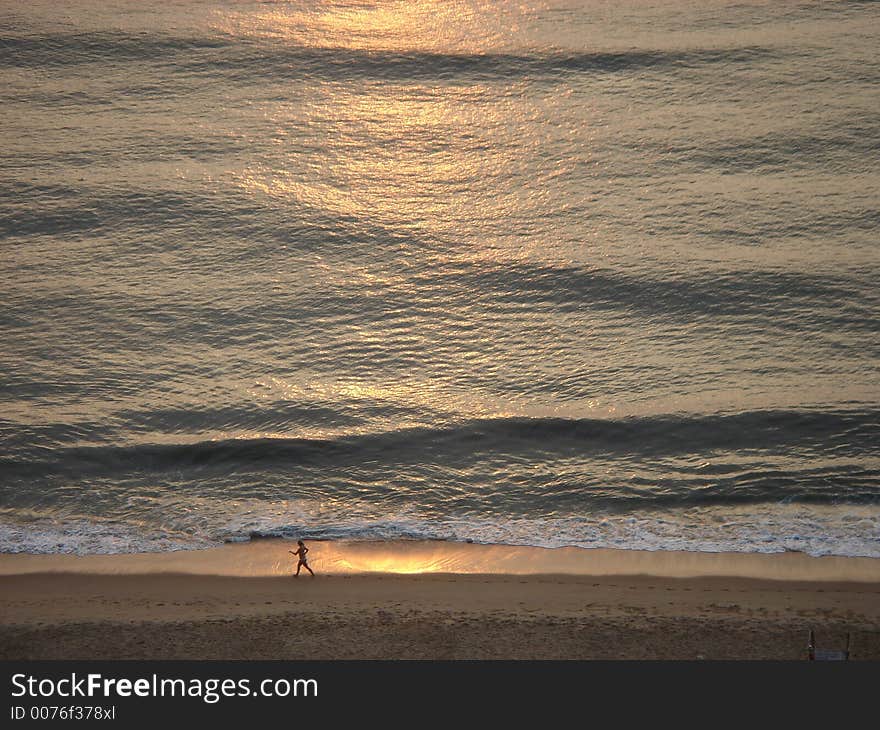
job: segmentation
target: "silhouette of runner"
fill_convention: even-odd
[[[298,557],[298,561],[294,577],[298,577],[301,569],[304,566],[314,578],[314,573],[308,564],[306,554],[310,551],[304,544],[302,540],[298,540],[298,544],[299,548],[296,552],[292,551],[288,551],[289,553]]]

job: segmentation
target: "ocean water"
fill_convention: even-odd
[[[529,545],[880,556],[880,3],[746,0],[389,1],[85,0],[1,0],[0,22],[0,551],[104,553],[198,548],[262,535],[359,540],[434,539]]]

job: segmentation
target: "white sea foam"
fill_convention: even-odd
[[[102,554],[199,549],[227,542],[243,542],[256,537],[273,537],[375,541],[409,539],[464,541],[486,544],[527,545],[546,548],[571,547],[661,551],[768,553],[795,551],[815,556],[827,555],[880,558],[880,509],[869,507],[835,508],[782,505],[771,508],[705,508],[644,515],[609,514],[573,517],[523,518],[452,517],[428,519],[410,510],[376,519],[363,514],[344,518],[328,509],[306,521],[290,519],[274,508],[259,516],[252,505],[246,518],[234,517],[204,533],[166,530],[103,520],[38,518],[24,522],[0,520],[0,552]]]
[[[51,554],[109,554],[174,551],[210,547],[213,542],[197,537],[187,537],[155,530],[144,530],[142,526],[86,519],[60,519],[40,518],[23,523],[0,519],[0,552],[7,553]]]

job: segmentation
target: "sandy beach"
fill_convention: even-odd
[[[851,659],[880,659],[880,560],[812,557],[800,554],[734,555],[596,550],[550,550],[438,543],[312,543],[316,576],[291,577],[287,542],[273,540],[193,552],[88,557],[19,555],[0,555],[0,659],[805,659],[809,630],[814,630],[819,648],[841,649],[850,633]]]

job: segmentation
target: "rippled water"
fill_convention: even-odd
[[[880,171],[880,4],[871,2],[360,2],[87,2],[0,2],[0,488],[0,551],[105,552],[199,547],[258,534],[365,539],[412,537],[527,544],[880,555]]]

